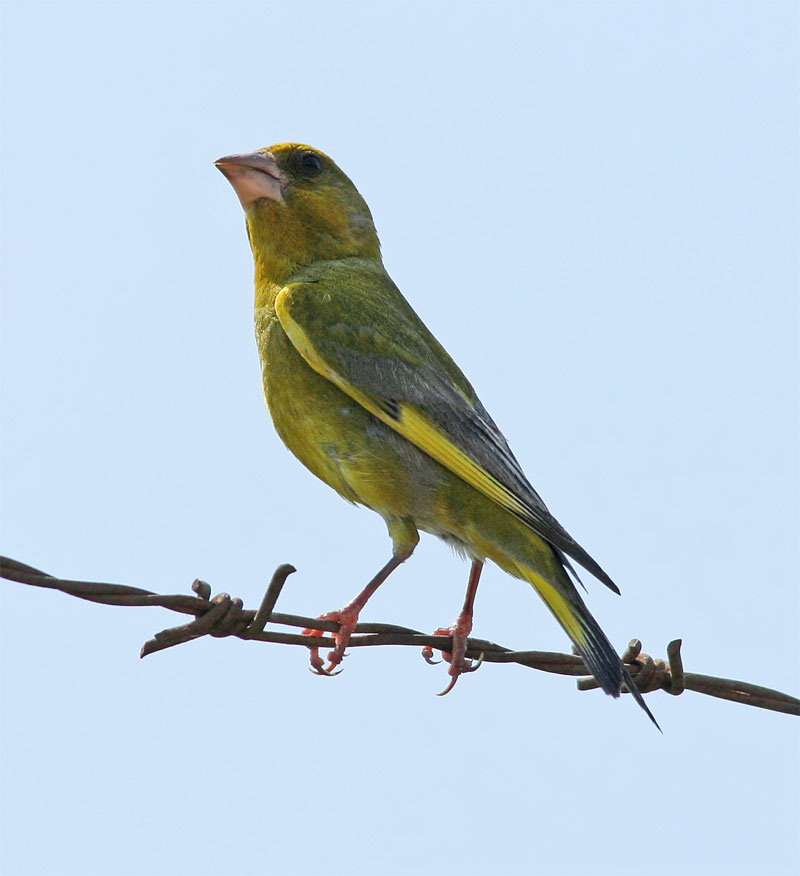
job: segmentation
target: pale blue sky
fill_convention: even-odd
[[[251,266],[239,204],[212,162],[217,156],[294,138],[322,147],[352,176],[374,211],[389,272],[464,369],[552,510],[619,581],[621,599],[591,581],[588,603],[615,644],[637,635],[654,654],[682,635],[687,669],[739,677],[797,693],[798,558],[797,289],[798,189],[797,8],[795,3],[23,3],[3,3],[3,108],[2,551],[57,574],[184,592],[197,575],[255,605],[274,566],[289,561],[299,568],[281,601],[282,610],[313,614],[343,605],[389,555],[381,519],[346,504],[302,469],[279,443],[264,411],[251,320]],[[446,676],[407,648],[354,652],[335,681],[310,676],[302,650],[208,639],[139,661],[140,643],[177,617],[159,610],[106,608],[2,582],[1,871],[9,876],[191,876],[534,873],[544,876],[789,873],[798,856],[798,721],[694,695],[648,697],[665,731],[661,737],[630,701],[577,693],[570,679],[490,665],[438,700]],[[428,537],[413,558],[375,597],[364,617],[431,628],[452,621],[462,598],[467,566]],[[567,650],[568,644],[532,590],[491,568],[478,595],[475,633],[516,647]]]

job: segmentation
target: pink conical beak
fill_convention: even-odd
[[[255,153],[231,155],[218,159],[214,164],[226,177],[234,189],[244,209],[246,209],[256,201],[262,198],[283,202],[283,190],[284,178],[273,156],[268,152],[253,152]]]

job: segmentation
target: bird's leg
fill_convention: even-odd
[[[382,568],[356,597],[340,610],[328,612],[319,616],[319,620],[334,621],[340,624],[339,630],[334,634],[335,648],[328,654],[328,665],[324,667],[324,661],[319,655],[319,647],[310,646],[311,655],[310,660],[312,670],[318,675],[329,675],[338,674],[332,671],[341,661],[351,636],[357,624],[360,612],[369,599],[394,570],[404,561],[407,557],[394,555]],[[310,636],[322,636],[323,632],[313,629],[305,629],[302,634]]]
[[[334,675],[339,673],[333,671],[345,655],[345,650],[358,622],[360,612],[369,599],[396,568],[411,556],[419,538],[416,528],[410,520],[395,518],[387,523],[394,547],[393,556],[354,599],[342,609],[321,615],[319,619],[333,621],[340,624],[339,630],[334,634],[335,648],[328,654],[328,666],[324,665],[317,646],[310,646],[310,661],[312,671],[320,675]],[[306,629],[303,634],[310,636],[322,636],[322,632],[315,629]]]
[[[452,636],[452,651],[446,651],[442,652],[444,659],[450,664],[449,671],[451,679],[447,687],[438,695],[443,696],[450,692],[462,673],[475,671],[481,666],[482,657],[473,665],[472,661],[465,658],[468,637],[472,629],[474,603],[483,566],[483,560],[473,560],[463,607],[456,620],[455,624],[448,628],[438,628],[432,635],[439,636]],[[423,658],[430,663],[439,662],[432,660],[434,650],[429,646],[425,646],[422,651]]]

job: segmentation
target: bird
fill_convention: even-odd
[[[327,154],[306,144],[288,142],[217,159],[215,165],[230,183],[242,206],[255,270],[255,330],[267,406],[279,437],[304,466],[348,501],[370,508],[384,519],[392,544],[391,556],[356,597],[340,609],[319,616],[340,625],[326,663],[311,646],[311,670],[322,676],[337,674],[364,605],[393,571],[412,556],[422,531],[439,537],[471,560],[465,599],[454,623],[434,633],[451,638],[450,650],[443,652],[450,680],[441,695],[450,692],[462,674],[475,671],[481,662],[465,658],[483,563],[490,560],[511,576],[528,582],[543,600],[604,692],[618,698],[624,685],[658,728],[656,721],[625,666],[581,597],[574,562],[618,594],[620,590],[599,563],[560,525],[526,477],[505,438],[463,373],[398,289],[384,267],[379,239],[370,209],[352,181]],[[431,663],[432,649],[425,648],[422,656]]]

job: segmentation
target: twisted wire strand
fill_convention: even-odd
[[[56,590],[78,598],[106,605],[125,606],[156,606],[194,617],[189,623],[164,629],[145,642],[140,653],[141,657],[209,635],[213,637],[233,636],[246,640],[306,647],[334,647],[334,638],[266,630],[268,624],[335,633],[339,627],[337,622],[274,611],[275,605],[289,576],[297,570],[287,563],[275,569],[258,610],[244,609],[242,600],[223,592],[213,596],[210,585],[198,578],[191,586],[194,595],[182,594],[164,595],[142,588],[119,584],[62,579],[11,558],[0,557],[0,578],[32,586]],[[800,699],[775,690],[746,682],[684,671],[681,653],[682,639],[674,640],[667,645],[667,659],[654,658],[643,652],[641,640],[632,639],[622,656],[641,693],[663,690],[677,696],[687,690],[760,708],[800,716]],[[574,654],[530,650],[516,651],[487,640],[469,638],[467,656],[488,663],[513,663],[546,672],[578,677],[577,690],[586,691],[599,687],[580,657]],[[432,636],[411,628],[385,623],[359,623],[349,644],[351,648],[389,645],[421,647],[428,646],[441,651],[451,651],[453,641],[447,636]]]

